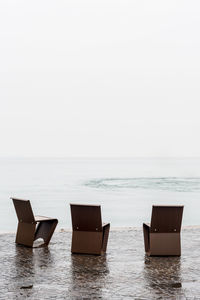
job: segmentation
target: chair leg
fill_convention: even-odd
[[[110,224],[106,224],[108,225],[103,226],[103,235],[102,248],[102,252],[105,253],[107,248],[108,238],[109,236]]]
[[[26,246],[31,247],[33,246],[35,231],[36,224],[34,223],[27,223],[19,222],[16,236],[16,241],[14,241],[18,244],[21,244]]]
[[[36,239],[41,238],[44,240],[44,245],[48,245],[50,241],[56,227],[58,222],[58,220],[50,220],[46,221],[43,221],[39,223],[37,228],[35,234],[34,240],[38,240]]]
[[[149,252],[150,250],[150,238],[149,233],[150,235],[149,231],[149,227],[145,224],[143,224],[143,230],[144,240],[145,252]]]

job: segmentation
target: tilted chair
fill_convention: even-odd
[[[93,254],[100,255],[106,252],[107,245],[110,227],[110,223],[102,224],[101,215],[101,205],[90,205],[74,204],[70,204],[71,209],[72,225],[73,232],[72,235],[72,242],[71,251],[72,253]]]
[[[58,220],[53,218],[50,218],[42,216],[34,216],[33,213],[30,201],[29,200],[25,200],[14,198],[10,198],[14,201],[13,202],[16,212],[18,220],[18,225],[16,237],[16,242],[17,244],[21,244],[29,247],[33,247],[33,245],[34,241],[40,238],[44,239],[44,246],[48,245],[56,227],[58,222]]]
[[[145,248],[145,252],[150,256],[181,256],[181,240],[180,236],[182,219],[183,210],[183,206],[157,206],[153,205],[152,210],[151,225],[144,223],[143,226],[144,240]]]

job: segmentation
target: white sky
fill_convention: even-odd
[[[0,0],[0,156],[150,156],[200,156],[200,1],[169,0],[165,1],[105,0]]]

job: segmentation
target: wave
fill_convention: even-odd
[[[98,189],[114,190],[123,189],[143,189],[171,191],[182,192],[200,192],[200,178],[196,177],[192,178],[192,177],[183,178],[185,177],[158,177],[154,178],[144,177],[138,177],[133,178],[107,178],[93,179],[88,181],[84,183],[85,186]]]

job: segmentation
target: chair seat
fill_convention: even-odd
[[[42,216],[35,216],[35,221],[38,222],[46,221],[51,220],[55,220],[57,219],[53,218]]]

